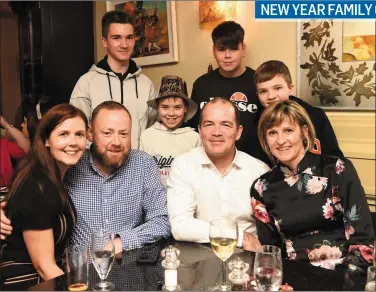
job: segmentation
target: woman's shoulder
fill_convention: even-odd
[[[337,167],[341,165],[351,165],[352,167],[353,163],[349,159],[342,157],[328,155],[322,154],[316,154],[310,153],[311,156],[315,158],[316,164],[322,164],[323,167],[326,167],[332,165],[335,167]]]
[[[35,202],[39,203],[43,201],[44,204],[53,205],[60,202],[60,198],[59,194],[58,189],[46,173],[42,169],[36,168],[31,170],[29,174],[24,178],[15,194],[13,202],[16,202],[20,200],[34,204]]]

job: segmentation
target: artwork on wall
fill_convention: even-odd
[[[237,5],[237,1],[219,1],[205,0],[203,1],[199,1],[199,23],[201,24],[213,21],[226,20],[234,19],[236,16],[237,8],[236,10]]]
[[[136,41],[134,51],[132,58],[138,65],[143,66],[167,63],[178,62],[178,51],[176,25],[175,1],[106,1],[107,11],[114,10],[121,10],[126,12],[133,19],[134,25],[134,32]]]
[[[316,20],[304,22],[298,22],[298,96],[315,106],[336,110],[375,110],[375,83],[376,79],[375,48],[375,37],[376,25],[375,21],[359,22],[343,22],[328,20]]]

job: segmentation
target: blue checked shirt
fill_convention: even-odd
[[[158,168],[153,158],[146,153],[138,150],[131,150],[130,154],[126,163],[114,173],[107,177],[101,173],[94,163],[90,153],[87,149],[80,161],[68,170],[64,179],[65,186],[73,201],[77,212],[77,224],[69,244],[90,245],[92,231],[103,228],[114,232],[120,236],[122,243],[123,249],[128,250],[141,247],[145,244],[157,241],[162,238],[169,237],[171,233],[167,210],[166,191],[162,185]]]

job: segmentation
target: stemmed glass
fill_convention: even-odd
[[[222,261],[222,283],[221,283],[209,288],[210,291],[230,291],[232,286],[226,283],[226,266],[225,262],[235,252],[238,236],[238,231],[236,222],[231,220],[225,219],[218,219],[210,222],[210,226],[209,235],[211,247],[214,252]]]
[[[281,250],[277,246],[266,245],[262,247],[262,251],[256,253],[254,265],[254,275],[258,292],[259,291],[279,291],[282,281],[282,265]]]
[[[114,284],[106,280],[107,277],[112,267],[114,261],[115,253],[115,247],[113,241],[113,234],[111,231],[100,229],[102,230],[94,231],[92,234],[91,253],[93,264],[101,280],[101,282],[94,285],[93,290],[96,291],[109,291],[114,290],[115,286]]]
[[[376,285],[376,268],[373,266],[369,266],[367,270],[367,277],[365,291],[375,291]]]

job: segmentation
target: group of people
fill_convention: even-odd
[[[152,83],[131,58],[135,43],[133,24],[123,11],[106,12],[102,20],[102,42],[107,51],[107,56],[80,78],[73,91],[70,103],[54,106],[41,118],[30,149],[21,162],[10,184],[6,200],[1,205],[1,245],[0,282],[2,290],[25,290],[30,286],[63,274],[61,264],[65,246],[75,244],[89,246],[91,232],[103,228],[114,232],[115,251],[130,250],[172,236],[177,240],[202,243],[209,242],[209,225],[211,220],[222,218],[236,220],[239,229],[238,246],[255,252],[265,243],[281,247],[288,259],[307,261],[316,266],[334,269],[336,264],[348,264],[363,268],[371,263],[369,243],[375,236],[369,209],[362,186],[352,163],[344,157],[325,112],[291,95],[293,86],[288,68],[280,61],[266,61],[255,71],[243,64],[246,52],[243,27],[232,21],[223,22],[212,31],[213,53],[219,68],[198,78],[189,98],[185,81],[180,76],[164,75],[156,97]]]

